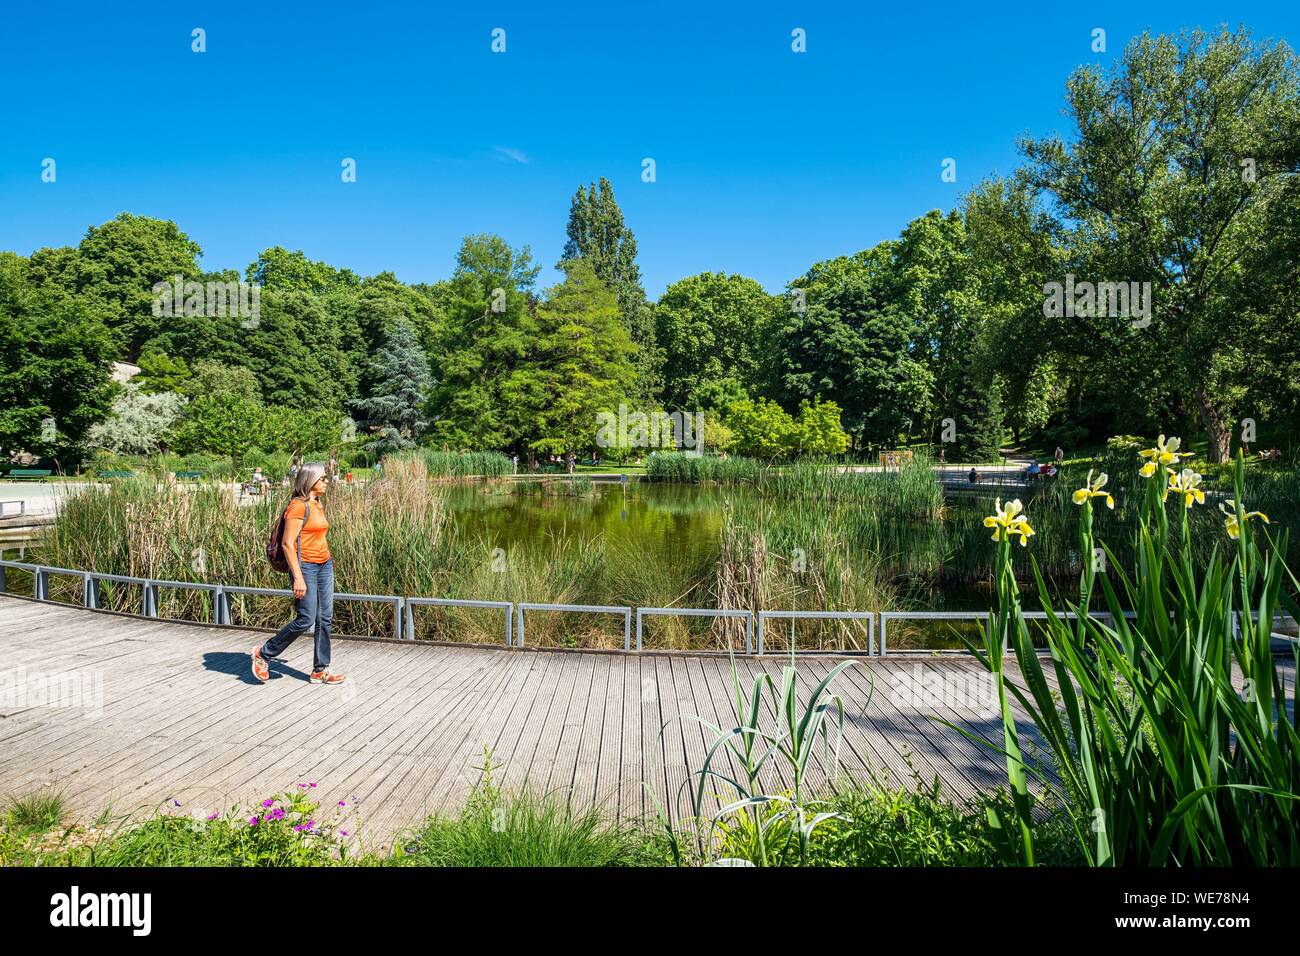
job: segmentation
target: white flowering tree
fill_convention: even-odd
[[[106,420],[91,427],[88,432],[85,441],[90,448],[107,450],[116,454],[152,454],[162,447],[167,433],[180,419],[187,400],[174,392],[144,394],[139,384],[127,383],[120,394],[114,401],[110,415]]]

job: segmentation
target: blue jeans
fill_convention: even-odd
[[[299,562],[307,594],[295,600],[296,617],[264,644],[261,650],[262,658],[278,657],[298,636],[314,628],[314,671],[328,668],[330,661],[330,632],[332,624],[333,596],[333,565],[332,558],[323,563]]]

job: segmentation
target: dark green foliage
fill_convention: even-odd
[[[108,415],[115,391],[108,375],[118,347],[103,321],[104,311],[84,299],[69,295],[56,288],[33,286],[27,261],[10,253],[0,253],[0,451],[6,457],[19,449],[71,465],[81,457],[78,444],[90,426]]]
[[[407,322],[399,322],[387,344],[379,350],[374,360],[373,377],[375,381],[374,391],[367,397],[352,402],[360,423],[376,437],[365,445],[369,453],[379,455],[412,447],[426,425],[421,413],[432,383],[427,361],[416,340],[414,332]]]

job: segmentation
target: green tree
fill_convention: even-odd
[[[704,273],[675,281],[662,295],[655,308],[658,341],[664,352],[664,404],[671,408],[691,410],[723,406],[730,400],[755,394],[762,385],[764,354],[772,345],[768,338],[779,302],[754,280],[738,275]]]
[[[787,456],[798,441],[798,427],[790,416],[776,403],[763,398],[741,400],[726,411],[724,423],[731,432],[732,446],[737,453],[748,456],[769,459]]]
[[[212,360],[201,360],[194,365],[192,375],[181,386],[182,393],[193,400],[208,395],[231,395],[249,397],[261,402],[260,386],[256,376],[249,368],[228,365]]]
[[[302,409],[279,406],[265,408],[262,436],[262,450],[287,452],[296,459],[304,457],[310,453],[329,453],[341,444],[343,430],[347,419],[326,408]]]
[[[160,351],[146,351],[140,356],[139,363],[140,371],[131,381],[139,387],[141,394],[148,395],[179,392],[191,376],[191,371],[184,358],[172,358]]]
[[[796,420],[793,438],[795,451],[801,454],[819,456],[835,456],[845,453],[851,439],[841,426],[841,410],[834,401],[812,401],[804,400],[800,406],[800,412]]]
[[[580,185],[572,200],[562,263],[581,258],[589,264],[599,279],[614,292],[631,342],[636,348],[637,394],[643,401],[651,399],[659,393],[662,358],[655,336],[656,331],[654,309],[647,303],[636,259],[637,245],[634,235],[626,225],[611,184],[603,177],[588,188]]]
[[[378,437],[366,445],[366,451],[377,455],[413,447],[427,425],[422,415],[432,383],[427,361],[409,324],[399,321],[388,342],[376,355],[373,364],[374,389],[369,396],[352,402],[360,424],[377,433]]]
[[[810,302],[805,312],[789,312],[776,337],[776,351],[781,392],[790,406],[802,399],[834,394],[841,401],[845,423],[860,447],[871,441],[892,444],[922,408],[930,379],[928,369],[908,354],[911,326],[897,303],[888,300],[880,284],[865,274],[838,278],[838,284],[819,292],[824,301]]]
[[[40,250],[32,257],[46,281],[57,283],[67,291],[85,299],[93,308],[101,308],[108,326],[120,334],[128,360],[139,356],[145,343],[165,330],[174,318],[154,314],[155,283],[170,283],[177,274],[192,281],[200,276],[198,261],[202,249],[172,222],[124,213],[109,222],[90,227],[73,255],[63,250]]]
[[[54,286],[39,287],[30,282],[29,261],[10,253],[0,253],[0,450],[8,455],[20,450],[72,464],[78,459],[85,431],[108,415],[116,389],[109,376],[116,345],[102,319],[102,311]]]
[[[266,410],[256,397],[234,392],[219,392],[200,395],[187,405],[184,419],[176,430],[175,447],[183,453],[202,452],[224,456],[230,459],[232,481],[237,478],[239,461],[254,449],[265,448],[268,444],[266,432]]]
[[[340,288],[358,288],[362,281],[349,269],[339,269],[322,262],[308,259],[302,251],[290,251],[278,246],[264,250],[245,270],[246,281],[260,285],[264,290],[285,291],[290,290],[320,295],[324,295]]]
[[[1208,439],[1212,461],[1228,461],[1233,420],[1246,408],[1257,368],[1272,361],[1265,350],[1279,324],[1294,323],[1294,313],[1278,314],[1278,304],[1290,303],[1300,256],[1300,189],[1295,174],[1300,148],[1300,85],[1295,54],[1283,43],[1255,45],[1246,31],[1208,35],[1197,29],[1176,37],[1141,35],[1130,42],[1113,71],[1082,67],[1067,82],[1067,107],[1077,131],[1071,142],[1054,136],[1023,143],[1032,183],[1046,192],[1059,209],[1071,251],[1071,267],[1081,281],[1152,283],[1154,304],[1148,327],[1100,309],[1070,318],[1094,351],[1109,351],[1128,382],[1171,389],[1180,408],[1199,417]]]
[[[571,259],[560,263],[566,276],[537,310],[538,339],[527,363],[520,367],[506,387],[503,394],[535,409],[535,437],[529,444],[534,451],[563,454],[591,444],[597,430],[597,415],[602,411],[617,413],[617,405],[626,399],[635,383],[635,348],[621,320],[617,299],[584,259]]]
[[[467,236],[458,251],[456,271],[439,298],[447,320],[433,347],[435,385],[429,404],[433,419],[431,433],[436,442],[459,448],[501,449],[514,446],[531,433],[530,412],[536,405],[517,394],[505,396],[502,388],[526,359],[538,338],[532,289],[538,272],[528,248],[513,249],[497,235]]]

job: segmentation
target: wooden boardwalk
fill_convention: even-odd
[[[326,808],[345,800],[352,825],[370,843],[386,841],[432,812],[455,809],[478,780],[483,749],[490,748],[498,785],[562,793],[576,809],[596,805],[621,818],[654,817],[656,800],[673,808],[688,773],[700,767],[712,733],[687,715],[728,727],[735,723],[729,662],[716,656],[520,650],[337,639],[334,663],[349,679],[335,688],[309,684],[310,637],[296,641],[266,686],[251,679],[248,654],[265,633],[128,617],[0,595],[0,798],[52,785],[63,791],[73,815],[88,823],[105,810],[121,815],[167,806],[171,812],[202,814],[254,802],[309,781]],[[960,801],[1004,783],[1005,771],[998,755],[931,719],[930,714],[949,719],[992,741],[1000,740],[1000,724],[992,707],[912,706],[897,690],[903,677],[965,682],[982,674],[975,661],[951,655],[862,659],[831,685],[845,701],[846,722],[838,772],[816,759],[816,779],[884,777],[895,784],[939,778],[946,793]],[[817,656],[798,663],[804,698],[836,662]],[[762,669],[780,679],[781,658],[745,659],[738,662],[745,689]],[[779,769],[769,786],[787,784]]]

